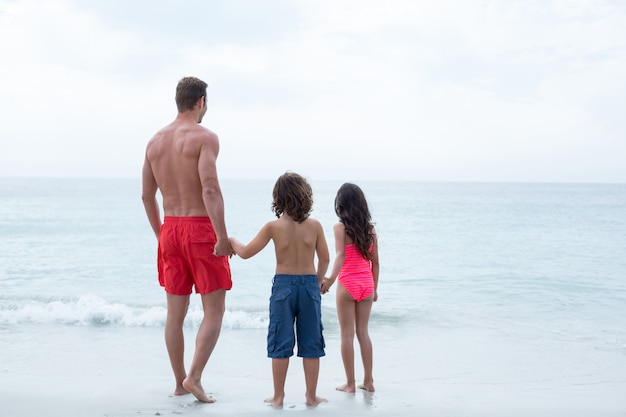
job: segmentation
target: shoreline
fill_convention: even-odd
[[[21,333],[31,343],[22,343],[14,361],[3,364],[0,373],[0,415],[15,417],[29,416],[64,417],[120,417],[182,414],[191,417],[205,414],[247,416],[278,412],[262,401],[272,394],[271,362],[265,355],[265,330],[257,329],[244,331],[224,329],[203,376],[203,386],[217,401],[211,404],[198,403],[192,395],[173,397],[173,380],[160,328],[97,328],[62,326],[30,327]],[[388,416],[528,417],[566,415],[570,417],[622,417],[626,412],[626,400],[622,399],[624,381],[618,368],[596,375],[591,379],[580,370],[569,370],[557,376],[541,373],[542,362],[532,361],[530,352],[524,357],[521,349],[505,345],[489,346],[470,340],[460,351],[456,343],[463,334],[427,334],[378,337],[374,334],[376,392],[372,394],[359,390],[354,395],[336,391],[335,387],[344,383],[338,336],[333,333],[326,336],[326,356],[322,358],[317,394],[329,401],[313,409],[304,405],[304,381],[301,358],[293,357],[288,371],[284,412],[312,412],[331,416],[361,416],[366,413]],[[510,356],[520,356],[520,364],[503,372],[497,369],[481,369],[488,359],[497,368],[499,359],[493,356],[498,349],[505,349],[503,363],[510,363]],[[187,346],[192,345],[195,329],[185,329]],[[0,335],[5,339],[7,329],[2,329]],[[354,351],[358,362],[358,344]],[[357,361],[357,379],[361,372]]]

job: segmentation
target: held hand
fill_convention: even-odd
[[[218,240],[215,245],[214,250],[214,255],[217,256],[227,256],[232,257],[232,256],[234,252],[228,240]]]
[[[235,248],[238,242],[234,237],[230,237],[228,241],[231,246],[232,250],[231,257],[235,255],[238,255],[237,250],[236,252]]]
[[[329,290],[332,284],[332,283],[328,278],[324,278],[320,286],[320,290],[321,294],[326,294]]]

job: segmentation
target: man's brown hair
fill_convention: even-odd
[[[184,77],[179,82],[176,89],[176,96],[175,98],[178,110],[180,112],[192,110],[197,102],[201,97],[205,97],[205,104],[206,102],[206,91],[208,84],[201,80],[195,77]]]

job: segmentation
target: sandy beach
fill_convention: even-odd
[[[246,331],[225,329],[205,372],[203,383],[206,389],[218,402],[211,404],[198,403],[191,394],[174,398],[172,380],[160,328],[94,328],[64,327],[52,340],[46,332],[60,330],[38,326],[27,326],[24,331],[31,343],[23,346],[21,357],[10,363],[3,361],[0,386],[0,415],[7,416],[85,417],[92,416],[105,417],[176,415],[192,416],[215,415],[252,416],[288,412],[304,412],[329,416],[383,415],[388,416],[552,416],[556,415],[617,417],[625,415],[626,405],[620,393],[620,383],[586,384],[583,377],[578,384],[574,369],[569,383],[551,380],[550,375],[540,374],[542,357],[509,369],[505,377],[488,369],[480,370],[487,360],[508,362],[515,351],[502,352],[499,359],[488,350],[506,347],[484,345],[485,341],[469,340],[462,353],[449,343],[448,336],[425,335],[421,346],[406,346],[401,335],[377,340],[375,361],[376,393],[347,394],[333,389],[344,381],[337,336],[330,334],[327,338],[327,356],[322,359],[318,394],[329,401],[314,409],[305,406],[302,366],[299,358],[292,358],[287,381],[287,395],[283,411],[275,410],[263,403],[263,399],[271,395],[270,360],[265,357],[265,331],[260,329]],[[187,329],[188,345],[193,341],[194,329]],[[20,336],[13,334],[9,342],[20,343]],[[607,379],[619,377],[608,372]],[[50,338],[55,344],[46,343]]]

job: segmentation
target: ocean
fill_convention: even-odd
[[[481,415],[626,415],[626,184],[454,183],[384,182],[358,182],[365,192],[379,236],[380,265],[379,301],[374,304],[370,322],[377,393],[354,410],[381,415]],[[122,377],[151,378],[166,401],[173,385],[162,336],[166,315],[165,296],[156,276],[156,241],[142,209],[139,179],[56,179],[0,178],[0,415],[13,415],[27,409],[19,401],[35,388],[60,394],[51,386],[88,377],[111,384]],[[264,344],[271,280],[275,269],[272,244],[250,260],[231,259],[234,287],[227,295],[222,337],[208,366],[231,385],[204,376],[226,398],[229,386],[252,385],[271,394],[271,377]],[[270,209],[273,180],[226,180],[222,180],[228,233],[247,243],[265,222],[275,219]],[[323,299],[322,311],[328,355],[322,359],[318,393],[333,397],[334,386],[343,383],[333,288]],[[336,221],[332,203],[341,181],[311,181],[315,201],[312,216],[323,223],[332,259],[334,250],[332,226]],[[107,403],[92,414],[102,416],[156,414],[150,405],[124,405],[121,410]],[[202,318],[199,297],[193,295],[185,330],[192,338]],[[170,412],[194,415],[200,410],[179,405]],[[233,408],[232,415],[252,415],[260,410]],[[243,371],[234,365],[242,355],[250,362]],[[349,405],[342,404],[336,415],[350,415]],[[289,375],[287,385],[301,378]]]

